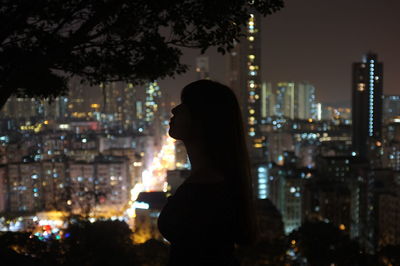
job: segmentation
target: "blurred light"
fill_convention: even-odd
[[[144,202],[134,202],[133,205],[135,208],[140,209],[149,209],[149,204]]]

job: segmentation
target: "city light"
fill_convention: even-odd
[[[132,219],[136,217],[136,209],[148,209],[149,205],[146,203],[136,201],[140,192],[149,191],[165,191],[166,185],[166,171],[171,170],[175,168],[175,140],[168,136],[163,136],[163,143],[159,152],[156,153],[149,164],[148,168],[143,170],[141,178],[142,182],[135,184],[130,193],[130,198],[129,205],[125,212],[128,217]],[[143,164],[135,162],[133,166],[140,166]]]
[[[374,264],[400,265],[395,248],[400,244],[400,97],[392,67],[396,65],[396,46],[384,43],[399,38],[394,29],[396,12],[386,12],[382,18],[383,8],[367,9],[364,3],[349,2],[339,20],[301,4],[302,10],[282,13],[282,20],[263,19],[283,7],[283,1],[251,1],[205,5],[201,0],[189,6],[172,0],[167,8],[154,7],[142,1],[120,2],[108,10],[100,10],[107,4],[52,5],[29,12],[29,18],[20,12],[17,17],[32,29],[15,28],[19,23],[9,23],[0,54],[8,53],[0,70],[6,78],[2,80],[5,90],[0,115],[0,243],[6,256],[39,264],[54,259],[61,263],[96,264],[98,258],[153,265],[164,265],[167,252],[187,251],[187,265],[204,253],[214,259],[218,246],[209,243],[225,243],[240,262],[250,265],[338,265],[346,262],[359,266],[367,261]],[[184,114],[194,122],[200,148],[186,140],[178,141],[168,136],[169,120],[173,114],[179,132],[179,109],[170,110],[181,100]],[[190,218],[192,230],[202,229],[203,235],[190,235],[184,226],[166,228],[179,237],[163,236],[163,217],[169,224],[167,205],[184,219]],[[252,232],[239,227],[250,225],[247,220],[257,222],[258,240],[250,254],[239,245],[237,232]],[[196,174],[215,170],[225,181],[211,184]],[[26,1],[6,1],[2,10],[24,11]],[[213,141],[201,137],[208,128],[217,128],[216,124],[225,126],[227,131],[216,132]],[[208,92],[191,100],[188,78],[199,80],[196,93]],[[185,197],[185,188],[197,190],[183,204],[191,205],[180,213],[180,196]],[[385,63],[372,51],[356,54],[367,43],[381,52]],[[379,31],[368,43],[359,34],[378,27]],[[208,90],[209,80],[219,80],[229,88]],[[199,124],[192,103],[204,110],[207,118]],[[338,27],[316,27],[315,14],[323,15],[324,24]],[[211,6],[222,12],[209,16],[197,16]],[[101,249],[101,254],[91,254],[92,250],[103,244],[110,244],[110,248]],[[90,24],[92,6],[97,8],[95,14],[103,15]],[[133,254],[134,260],[125,259],[118,252]],[[214,45],[224,56],[214,56]],[[89,33],[71,42],[69,37]],[[189,47],[200,48],[204,54],[200,55]],[[64,12],[47,12],[59,6]],[[152,262],[144,261],[142,256],[149,256]],[[52,36],[56,42],[48,41],[46,36]],[[89,27],[79,32],[80,25]],[[192,162],[196,173],[190,171]],[[176,76],[187,71],[187,76]]]

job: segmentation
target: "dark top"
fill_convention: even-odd
[[[239,265],[234,257],[234,220],[235,214],[230,194],[224,182],[217,183],[184,183],[179,187],[174,195],[168,198],[168,201],[162,210],[158,219],[158,227],[160,232],[171,244],[170,253],[169,266],[183,265],[188,266],[200,265],[204,266],[213,265]]]

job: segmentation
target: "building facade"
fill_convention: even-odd
[[[367,53],[363,58],[362,62],[353,63],[352,84],[352,116],[353,134],[352,138],[354,151],[359,156],[364,157],[367,153],[367,141],[376,140],[381,140],[382,120],[383,71],[383,64],[379,62],[376,54],[371,53]]]

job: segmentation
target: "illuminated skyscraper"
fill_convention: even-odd
[[[105,97],[103,102],[104,105],[103,112],[107,117],[107,121],[117,123],[122,127],[122,122],[124,117],[123,113],[124,107],[123,102],[124,104],[124,88],[127,84],[120,82],[113,82],[99,86],[105,91],[103,92]]]
[[[248,128],[248,133],[250,137],[259,137],[259,125],[261,121],[261,96],[260,98],[261,92],[260,72],[261,54],[261,44],[260,33],[258,28],[256,28],[256,23],[260,23],[259,17],[254,15],[255,14],[250,14],[250,16],[247,27],[247,38],[248,42],[247,46],[248,50],[247,61],[247,71],[243,72],[246,74],[247,107],[245,111],[247,113],[245,117],[247,122]]]
[[[315,87],[307,82],[300,82],[296,84],[296,94],[294,108],[295,118],[302,119],[317,119],[318,115],[317,114],[317,106],[315,94]]]
[[[154,145],[161,149],[162,140],[162,136],[166,133],[166,123],[165,125],[166,118],[165,105],[163,108],[161,101],[161,94],[162,96],[161,90],[157,81],[155,81],[147,84],[145,88],[145,92],[144,113],[144,120],[145,124],[144,126],[147,130],[150,135],[154,136]]]
[[[261,50],[260,21],[259,16],[255,13],[251,13],[246,26],[246,38],[241,40],[240,43],[236,43],[234,48],[229,57],[228,67],[229,71],[228,83],[235,93],[242,109],[243,119],[245,123],[244,127],[249,139],[248,144],[253,148],[262,148],[259,126],[261,123],[262,116],[261,111],[261,71],[260,67],[261,61]]]
[[[138,91],[138,87],[137,87],[130,83],[120,82],[111,82],[111,83],[99,85],[103,92],[105,98],[101,101],[104,105],[102,109],[104,117],[108,125],[113,125],[118,127],[122,129],[132,129],[138,127],[137,118],[137,111]]]
[[[275,114],[275,95],[273,92],[272,85],[273,84],[264,82],[262,83],[261,92],[261,115],[262,119],[266,119],[268,117],[274,116]]]
[[[281,82],[277,84],[276,95],[276,105],[275,107],[276,115],[280,117],[294,118],[294,114],[295,94],[295,83],[293,82]]]
[[[34,117],[43,116],[44,107],[43,106],[42,101],[34,98],[20,98],[15,96],[11,96],[3,107],[1,111],[1,117],[8,118],[17,119],[22,118],[29,119]]]
[[[369,53],[364,56],[362,62],[353,63],[352,99],[352,114],[353,132],[352,139],[353,149],[356,154],[361,156],[365,156],[367,151],[367,140],[378,140],[381,138],[382,116],[382,104],[383,82],[383,64],[377,61],[377,54]]]
[[[386,123],[395,118],[400,116],[400,96],[398,95],[385,95],[383,101],[383,118]]]
[[[297,83],[291,82],[281,82],[277,84],[276,95],[275,111],[277,116],[284,117],[291,119],[317,119],[317,105],[315,97],[315,88],[310,84],[306,82],[301,82]]]
[[[161,96],[161,91],[159,86],[157,82],[155,81],[151,82],[146,86],[145,91],[146,95],[145,104],[145,111],[144,120],[149,124],[153,122],[156,117],[157,110],[159,109],[160,100]]]

